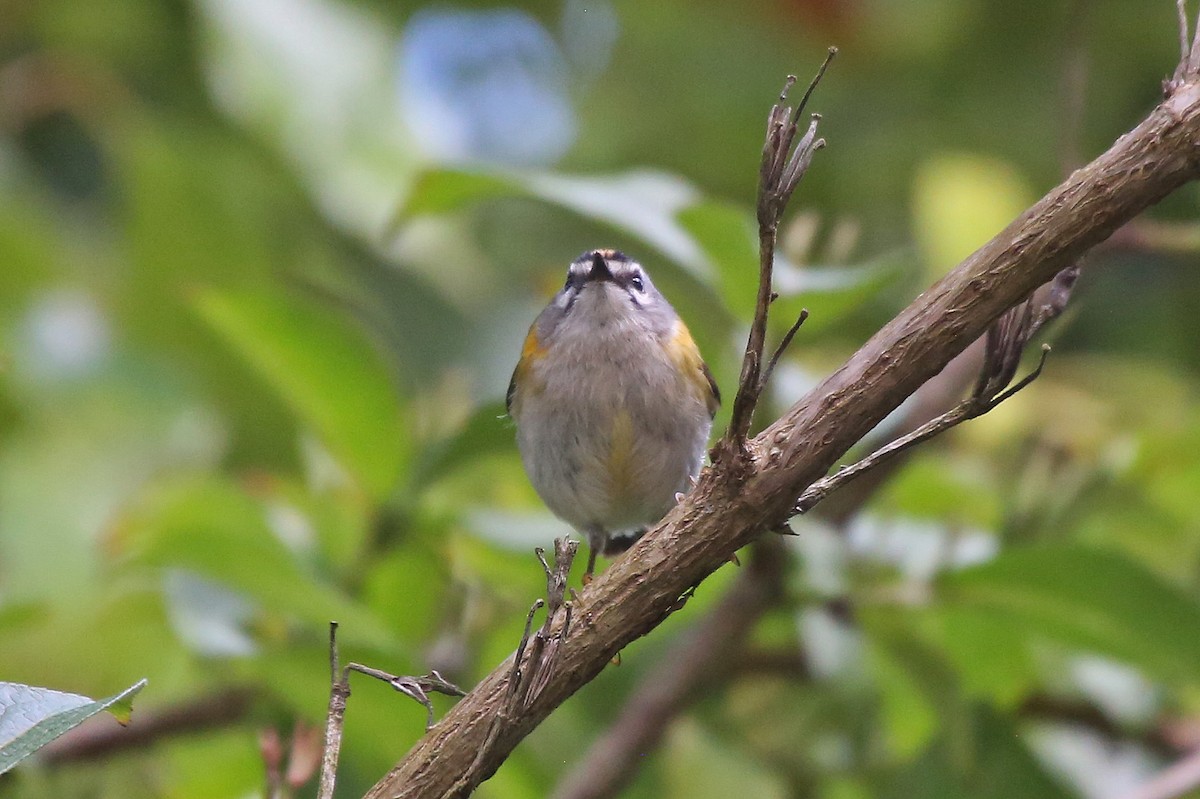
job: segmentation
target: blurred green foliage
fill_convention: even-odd
[[[555,45],[560,73],[533,85],[565,109],[566,155],[519,149],[531,163],[502,165],[440,154],[469,125],[528,149],[548,118],[440,83],[417,57],[506,46],[478,38],[428,43],[404,37],[414,17],[453,9],[350,0],[18,0],[0,9],[0,679],[102,697],[148,675],[138,714],[245,685],[256,698],[240,720],[87,763],[27,764],[0,779],[4,796],[236,797],[262,790],[257,730],[322,720],[328,692],[326,621],[340,620],[344,657],[406,675],[436,667],[468,687],[509,653],[544,582],[531,550],[566,530],[544,511],[522,473],[501,399],[526,326],[580,250],[616,245],[640,258],[689,323],[721,386],[731,392],[755,286],[752,198],[765,115],[788,71],[808,75],[832,43],[842,51],[815,100],[828,143],[802,187],[782,242],[776,336],[803,306],[812,312],[772,394],[781,411],[934,279],[1153,106],[1176,51],[1173,3],[918,0],[530,3],[487,23],[518,25],[527,47]],[[1144,780],[1166,757],[1152,744],[1159,719],[1200,713],[1200,419],[1194,245],[1195,188],[1186,188],[1153,212],[1167,247],[1111,248],[1092,256],[1044,377],[994,413],[924,448],[843,531],[798,520],[785,604],[763,620],[753,647],[808,659],[807,674],[740,672],[686,713],[638,774],[629,797],[1074,797]],[[733,566],[704,583],[694,600],[553,715],[478,794],[504,799],[548,796],[675,637],[721,596]],[[360,795],[421,735],[425,710],[382,685],[354,683],[338,795]],[[1029,709],[1085,704],[1110,722],[1099,732],[1073,716]],[[475,92],[476,62],[451,76]],[[854,608],[852,622],[828,611],[831,601]],[[455,8],[479,14],[500,6],[475,1]]]

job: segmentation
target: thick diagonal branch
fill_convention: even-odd
[[[1004,313],[1123,224],[1200,173],[1200,85],[1191,74],[1138,127],[1118,140],[1108,152],[1075,173],[912,303],[843,365],[747,446],[749,468],[732,475],[720,465],[703,473],[696,489],[579,597],[569,633],[560,639],[556,670],[535,700],[497,736],[482,767],[485,774],[495,770],[511,750],[559,704],[599,673],[622,647],[657,626],[675,607],[680,596],[728,561],[730,554],[785,518],[799,495],[865,434]],[[500,665],[430,731],[370,793],[369,797],[442,797],[470,767],[505,696],[512,663]]]

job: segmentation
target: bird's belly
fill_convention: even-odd
[[[594,374],[548,386],[536,395],[525,397],[517,437],[524,465],[538,494],[554,513],[579,529],[598,526],[611,533],[639,527],[659,520],[674,503],[676,493],[687,491],[690,479],[698,470],[711,425],[704,405],[674,384],[674,375],[634,375],[632,380],[628,372],[609,380]]]

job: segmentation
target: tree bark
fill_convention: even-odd
[[[368,798],[465,796],[498,768],[515,746],[557,706],[599,673],[621,648],[652,629],[680,606],[680,598],[728,560],[733,552],[785,520],[801,492],[822,475],[859,439],[987,329],[994,320],[1133,217],[1200,174],[1200,84],[1191,73],[1174,82],[1170,96],[1099,158],[1077,171],[922,295],[871,339],[853,357],[743,448],[723,440],[713,452],[713,466],[704,471],[696,488],[669,515],[581,593],[545,687],[503,725],[492,725],[493,718],[504,717],[507,684],[514,674],[511,658],[492,672],[440,722],[369,792]]]

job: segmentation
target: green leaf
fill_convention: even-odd
[[[391,631],[403,641],[412,643],[416,647],[436,634],[446,606],[448,588],[451,584],[445,563],[440,558],[441,553],[432,551],[419,543],[407,541],[388,552],[374,556],[366,572],[362,590],[363,601],[381,618],[386,620]]]
[[[1025,799],[1067,799],[1071,795],[1048,774],[1037,759],[1024,744],[1019,729],[981,704],[968,716],[969,727],[958,733],[948,732],[897,773],[877,794],[885,799],[898,799],[910,797],[943,797],[947,799],[1005,799],[1010,796]],[[969,750],[966,762],[961,762],[955,752],[964,748]]]
[[[201,480],[188,480],[157,487],[121,526],[123,538],[118,542],[138,564],[189,569],[255,599],[262,608],[308,623],[313,630],[324,630],[331,619],[342,623],[342,637],[349,642],[358,642],[393,651],[396,645],[394,636],[373,614],[300,564],[296,555],[288,550],[267,524],[268,504],[256,501],[231,483],[214,477]]]
[[[263,762],[256,733],[249,725],[238,725],[230,728],[208,731],[201,735],[177,736],[164,751],[165,768],[172,776],[171,799],[211,799],[215,797],[255,796],[260,794],[263,770]],[[219,762],[220,768],[212,767]]]
[[[985,705],[978,705],[973,715],[977,765],[969,785],[968,795],[980,799],[1007,799],[1012,796],[1026,799],[1070,799],[1075,793],[1069,791],[1054,778],[1024,743],[1026,739],[1009,719],[996,714]]]
[[[225,294],[205,290],[197,295],[194,303],[201,315],[283,398],[300,419],[312,427],[328,448],[346,465],[370,494],[381,498],[396,484],[407,448],[406,433],[399,414],[399,397],[381,360],[361,334],[329,310],[321,310],[295,300],[263,293]]]
[[[939,595],[943,602],[995,614],[1031,632],[1055,638],[1072,645],[1107,654],[1169,678],[1194,678],[1200,670],[1200,637],[1190,633],[1200,629],[1200,603],[1123,554],[1076,545],[1059,545],[1014,549],[981,566],[949,575],[940,582]]]
[[[884,719],[899,754],[908,755],[918,750],[940,731],[951,742],[948,754],[956,764],[963,765],[969,758],[965,734],[968,727],[967,706],[962,695],[957,674],[943,653],[922,639],[906,615],[882,611],[874,611],[860,615],[882,694]]]
[[[458,468],[495,453],[511,453],[515,451],[515,432],[513,423],[507,416],[503,403],[493,403],[477,408],[459,431],[425,453],[421,459],[415,484],[419,486],[428,485],[449,474]]]
[[[902,272],[906,262],[904,258],[896,254],[887,254],[864,263],[836,265],[806,265],[802,267],[776,264],[775,285],[780,297],[772,306],[773,325],[779,328],[779,336],[793,322],[803,308],[810,312],[803,329],[808,336],[834,328],[846,317],[880,294],[886,286]]]
[[[0,682],[0,774],[9,770],[26,757],[98,713],[107,710],[123,725],[128,723],[132,710],[132,698],[148,683],[145,678],[121,692],[104,700],[93,700],[88,697],[15,683]]]
[[[500,197],[533,197],[639,238],[699,276],[706,276],[710,266],[695,239],[677,219],[678,212],[698,201],[699,192],[679,176],[650,170],[636,170],[608,176],[585,177],[546,173],[515,173],[435,169],[423,173],[393,219],[393,227],[398,227],[410,217],[423,213],[444,213],[463,209],[482,200]]]
[[[731,749],[721,741],[713,738],[694,719],[678,722],[673,728],[664,755],[664,776],[671,796],[705,799],[709,797],[751,796],[766,799],[782,799],[787,793],[780,778],[742,753]]]
[[[974,698],[983,698],[998,706],[1014,706],[1036,685],[1038,674],[1034,655],[1025,644],[1026,631],[1012,621],[997,617],[998,613],[947,604],[927,612],[923,628],[930,640],[935,641],[955,665],[965,693]]]
[[[996,488],[989,476],[969,454],[948,451],[944,449],[923,451],[909,461],[884,487],[873,504],[884,515],[900,515],[939,520],[944,524],[958,526],[971,525],[994,530],[1002,521],[1002,512]]]
[[[753,218],[746,209],[730,204],[709,201],[698,203],[680,211],[677,217],[680,223],[696,240],[716,267],[721,296],[729,307],[736,310],[740,316],[747,317],[753,312],[757,297],[759,263],[756,231]]]
[[[400,217],[447,213],[487,199],[526,195],[526,190],[517,178],[499,173],[473,172],[444,169],[432,169],[422,173],[414,183],[405,205],[399,211]]]
[[[880,291],[898,272],[899,261],[895,257],[865,264],[797,266],[776,254],[775,287],[780,296],[773,306],[772,318],[781,335],[804,307],[811,313],[804,329],[808,334],[823,329],[837,322]],[[705,200],[685,208],[676,215],[679,223],[693,237],[716,268],[722,300],[735,315],[748,320],[756,304],[759,260],[756,227],[751,212],[735,205]]]

